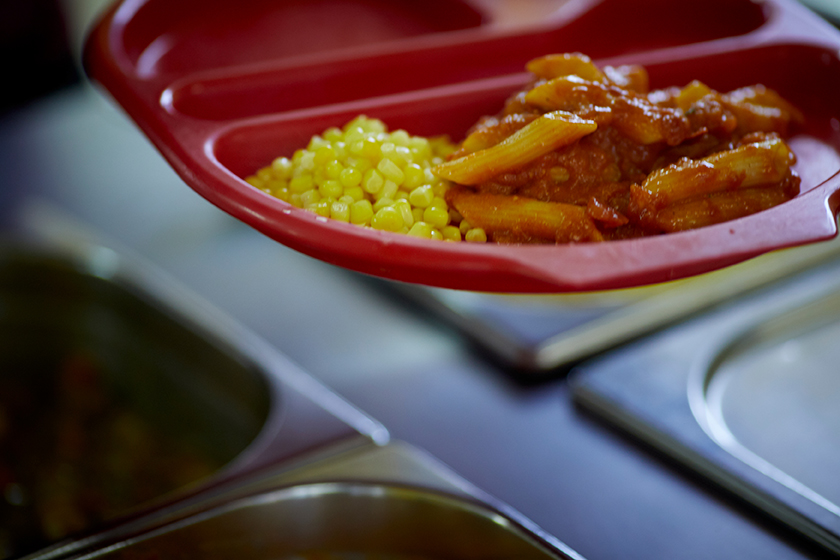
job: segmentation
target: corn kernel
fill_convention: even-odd
[[[440,208],[446,210],[448,215],[448,206],[445,200],[442,197],[436,196],[430,201],[429,207]]]
[[[459,223],[459,229],[464,236],[472,227],[470,223],[465,219],[461,219],[463,220]]]
[[[430,239],[432,235],[433,228],[431,225],[421,221],[416,221],[409,230],[407,234],[408,235]]]
[[[339,179],[341,172],[344,171],[344,165],[339,161],[337,159],[333,159],[326,164],[324,170],[325,176],[331,179],[335,180]]]
[[[358,201],[365,198],[365,194],[361,187],[357,187],[345,188],[344,193],[346,195],[352,197],[354,201]]]
[[[330,207],[331,207],[331,203],[328,199],[324,198],[308,206],[305,206],[306,209],[314,212],[324,217],[330,217],[331,212]]]
[[[379,158],[381,153],[380,141],[379,143],[374,136],[367,136],[363,141],[360,151],[360,155],[366,158]]]
[[[283,188],[276,191],[272,191],[272,195],[286,202],[289,202],[291,194],[288,188]]]
[[[450,183],[439,181],[432,185],[433,194],[437,197],[443,197],[448,189]]]
[[[291,160],[285,157],[279,157],[272,161],[271,167],[275,176],[282,179],[289,179],[291,176],[293,167]]]
[[[303,154],[300,159],[299,166],[300,170],[309,171],[313,170],[315,166],[314,159],[315,155],[313,151],[306,150]]]
[[[272,193],[279,191],[281,189],[287,188],[287,182],[282,180],[276,179],[272,179],[265,183],[263,187],[267,192]]]
[[[329,142],[320,136],[316,135],[311,138],[309,143],[306,149],[314,153],[320,148],[329,145]]]
[[[332,203],[330,209],[330,216],[332,219],[344,222],[350,222],[350,205],[345,201],[339,200]]]
[[[363,157],[351,157],[347,159],[347,167],[352,168],[358,171],[363,175],[369,170],[373,168],[373,164],[370,159]]]
[[[408,147],[413,150],[420,153],[427,151],[431,153],[430,143],[425,137],[414,136],[409,139]]]
[[[259,189],[264,188],[265,182],[261,179],[255,175],[250,176],[246,177],[245,181],[251,185]]]
[[[399,129],[391,133],[391,141],[398,146],[408,146],[409,142],[409,135],[404,129]]]
[[[445,209],[435,206],[431,206],[425,209],[423,217],[423,221],[429,223],[438,228],[442,228],[449,224],[449,217],[448,213]]]
[[[365,172],[362,182],[362,188],[367,192],[371,194],[376,194],[381,190],[384,184],[384,179],[380,173],[374,169],[372,169]]]
[[[403,187],[409,190],[416,188],[423,184],[425,180],[425,174],[421,166],[415,163],[410,163],[404,167],[404,178]]]
[[[364,122],[368,118],[364,115],[359,115],[353,119],[345,124],[342,129],[346,137],[347,132],[356,127],[360,127],[360,123]]]
[[[335,159],[335,152],[333,148],[329,144],[320,147],[314,152],[313,161],[314,165],[320,167]]]
[[[323,184],[319,186],[318,190],[321,195],[322,196],[336,199],[343,195],[344,192],[344,188],[340,182],[335,180],[325,180]]]
[[[350,154],[357,156],[361,156],[362,152],[364,148],[364,139],[362,138],[353,141],[349,143],[348,150]]]
[[[374,215],[371,203],[366,198],[353,203],[350,207],[350,222],[359,225],[365,225],[369,224],[371,219]]]
[[[378,132],[383,133],[387,131],[387,128],[381,120],[377,119],[366,119],[366,129],[371,132]]]
[[[396,146],[392,141],[386,141],[380,144],[380,153],[382,158],[391,158],[394,154]]]
[[[378,200],[373,204],[373,208],[374,212],[378,212],[381,209],[385,207],[389,207],[394,205],[394,200],[387,197],[383,197]]]
[[[312,175],[306,174],[308,175],[300,175],[291,179],[289,183],[289,188],[292,193],[301,194],[314,188],[315,184]]]
[[[444,239],[442,234],[438,229],[434,228],[433,228],[430,233],[431,233],[431,238],[437,240],[442,240]]]
[[[485,231],[481,228],[472,228],[465,233],[464,240],[468,242],[483,243],[487,241],[487,237]]]
[[[345,168],[340,175],[339,180],[341,184],[345,187],[352,187],[356,186],[360,184],[362,180],[362,173],[358,170],[354,168]]]
[[[423,185],[412,190],[409,195],[409,201],[413,206],[421,208],[427,208],[431,203],[434,197],[432,191],[431,185]]]
[[[323,138],[333,143],[339,141],[343,138],[343,134],[340,128],[334,127],[329,127],[323,134]]]
[[[421,222],[423,219],[423,214],[424,210],[423,208],[413,207],[411,211],[415,222]]]
[[[320,193],[315,189],[311,189],[301,194],[301,201],[304,207],[310,206],[318,202],[321,198]]]
[[[257,170],[256,176],[264,182],[266,182],[274,178],[273,172],[270,167],[265,167]]]
[[[394,161],[403,166],[411,162],[412,160],[411,156],[411,152],[408,147],[402,146],[397,146],[395,149],[395,155],[398,159]]]
[[[371,222],[371,226],[376,229],[396,232],[400,230],[404,227],[404,223],[399,211],[392,206],[387,206],[376,211]]]
[[[359,141],[363,141],[365,137],[365,133],[364,129],[359,126],[354,126],[345,132],[345,142],[348,146],[352,146],[353,143]]]
[[[383,177],[392,181],[398,186],[404,181],[404,174],[401,168],[391,160],[384,157],[377,166],[377,170],[381,173]]]
[[[394,202],[393,207],[399,212],[401,216],[405,226],[409,228],[414,224],[414,218],[410,204],[407,200],[398,200]]]
[[[340,197],[339,197],[338,201],[347,204],[348,206],[355,202],[356,202],[357,199],[345,193],[345,194]]]
[[[384,197],[394,199],[399,188],[394,182],[390,180],[386,180],[381,190],[374,197],[380,198]]]
[[[331,144],[336,155],[336,159],[342,160],[346,158],[348,154],[348,150],[345,141],[338,141]]]
[[[444,240],[451,241],[461,241],[461,233],[458,227],[454,226],[446,226],[441,230]]]

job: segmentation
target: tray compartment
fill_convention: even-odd
[[[556,558],[508,519],[496,512],[472,501],[434,492],[403,487],[361,482],[335,483],[324,482],[289,487],[238,501],[87,556],[86,559],[169,558],[199,555],[204,558],[321,558],[350,559],[370,557],[389,558],[441,558],[459,559],[516,557],[531,560],[545,560]]]
[[[748,0],[695,2],[690,7],[665,0],[651,0],[635,3],[607,0],[568,22],[556,21],[549,26],[533,27],[527,33],[497,34],[485,29],[484,33],[460,37],[439,37],[429,46],[398,45],[364,56],[333,55],[301,64],[278,62],[250,69],[190,74],[169,87],[172,107],[183,115],[210,120],[229,120],[345,102],[522,72],[527,61],[548,53],[578,51],[595,58],[612,57],[654,49],[679,46],[748,34],[767,22],[767,15],[761,6]],[[685,17],[685,9],[697,14],[700,22]],[[603,42],[604,33],[618,39]]]
[[[171,2],[152,0],[136,8],[131,4],[124,5],[120,17],[128,20],[122,35],[122,46],[130,61],[147,76],[170,76],[203,69],[224,67],[388,42],[418,36],[476,27],[482,24],[482,14],[460,0],[434,0],[418,3],[402,0],[396,2],[385,0],[284,0],[280,2],[265,0],[237,3],[214,0],[207,2]]]

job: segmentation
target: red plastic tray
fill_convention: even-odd
[[[93,31],[86,47],[86,66],[91,77],[102,84],[136,122],[190,187],[214,204],[282,244],[336,265],[386,278],[441,287],[496,292],[569,292],[621,288],[667,281],[720,268],[775,249],[824,240],[835,236],[840,184],[840,32],[791,0],[572,0],[529,3],[453,0],[251,0],[126,0],[110,9]],[[722,91],[760,82],[775,89],[805,112],[807,125],[792,141],[802,179],[802,194],[777,207],[739,220],[691,231],[633,240],[551,246],[509,246],[424,240],[328,220],[256,190],[241,179],[275,158],[305,146],[311,136],[363,113],[415,135],[448,134],[457,141],[480,116],[497,112],[508,95],[527,81],[523,64],[539,55],[575,51],[586,53],[600,64],[637,63],[647,66],[653,88],[685,84],[696,78]]]

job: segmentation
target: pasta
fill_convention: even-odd
[[[649,91],[647,71],[638,65],[598,68],[585,54],[551,54],[529,62],[526,67],[533,75],[531,85],[509,98],[499,114],[481,119],[447,160],[431,169],[436,176],[454,182],[443,197],[472,226],[483,229],[489,241],[508,243],[550,243],[587,242],[647,236],[702,227],[748,215],[785,202],[798,193],[800,180],[792,168],[796,157],[782,138],[803,121],[802,113],[775,92],[759,84],[721,94],[698,80],[681,87]]]

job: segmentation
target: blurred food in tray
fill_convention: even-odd
[[[0,249],[0,558],[27,554],[63,539],[85,533],[196,487],[238,456],[260,432],[270,410],[266,380],[126,285],[109,278],[106,259],[101,270],[85,270],[81,261],[63,260],[48,253],[4,245]]]

